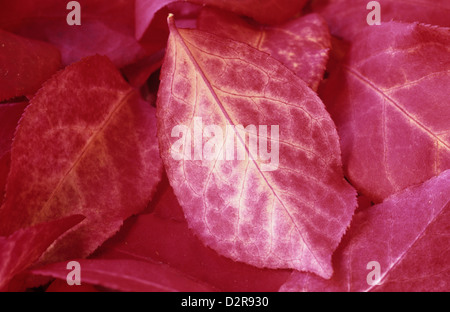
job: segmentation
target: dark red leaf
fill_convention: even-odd
[[[7,100],[18,96],[31,95],[40,88],[41,84],[53,75],[61,67],[61,56],[58,49],[46,43],[21,37],[0,29],[0,101]]]
[[[97,285],[116,290],[129,292],[132,291],[142,292],[149,291],[153,292],[157,291],[168,292],[180,291],[199,292],[205,292],[214,291],[214,289],[206,285],[197,282],[162,264],[130,260],[103,260],[99,259],[93,260],[85,260],[76,260],[80,263],[81,271],[81,285],[85,282],[93,285]],[[43,275],[50,276],[61,279],[66,280],[68,272],[66,268],[67,263],[63,262],[49,265],[31,270],[33,273]]]
[[[23,102],[19,103],[1,104],[0,107],[0,204],[3,202],[5,186],[6,186],[6,180],[9,173],[10,165],[10,153],[13,136],[20,118],[22,115],[25,108],[28,104],[28,102]]]
[[[341,140],[344,168],[352,184],[365,195],[377,202],[409,186],[420,183],[450,167],[450,137],[448,132],[450,116],[448,89],[450,82],[450,55],[447,50],[450,45],[450,29],[419,24],[407,24],[392,22],[370,29],[353,44],[345,61],[340,68],[334,71],[320,93],[336,124]]]
[[[51,244],[62,234],[82,221],[85,217],[77,215],[68,217],[54,221],[45,223],[19,230],[7,237],[0,237],[0,289],[3,289],[14,276],[21,272],[34,263]]]
[[[0,27],[24,36],[48,42],[59,48],[61,52],[63,65],[67,65],[78,61],[82,58],[96,54],[107,55],[118,68],[131,63],[162,48],[160,45],[156,48],[143,46],[134,38],[134,1],[112,0],[78,0],[81,7],[81,25],[69,26],[67,22],[67,16],[70,11],[65,7],[69,1],[65,2],[58,0],[35,1],[31,0],[18,0],[14,1],[3,1],[0,5]]]
[[[15,136],[11,154],[11,170],[8,179],[5,201],[0,211],[1,233],[8,234],[20,228],[72,214],[84,214],[87,218],[81,226],[62,237],[46,254],[46,259],[61,259],[87,256],[119,229],[124,219],[145,209],[160,178],[162,166],[157,147],[155,109],[148,103],[140,100],[136,92],[127,85],[111,62],[106,57],[92,56],[70,66],[47,82],[33,99],[22,117]]]
[[[450,257],[450,238],[449,234],[450,214],[450,169],[440,175],[429,180],[422,185],[413,187],[394,195],[381,204],[372,207],[356,214],[349,231],[333,257],[335,273],[331,280],[325,280],[311,274],[301,273],[294,273],[290,279],[280,290],[285,291],[450,291],[450,266],[448,261]],[[368,285],[368,275],[374,267],[367,265],[373,261],[379,262],[380,268],[380,285]],[[369,280],[372,284],[372,276]]]
[[[152,74],[158,70],[161,66],[164,58],[165,50],[161,50],[135,63],[129,65],[123,68],[122,72],[127,79],[131,86],[138,88],[144,84]]]
[[[309,14],[280,25],[274,26],[263,26],[249,22],[242,18],[236,15],[218,10],[208,8],[201,11],[198,21],[198,29],[246,43],[255,48],[270,55],[281,62],[287,67],[293,71],[315,91],[323,77],[325,67],[328,57],[328,51],[331,47],[330,36],[326,23],[320,15],[316,14]]]

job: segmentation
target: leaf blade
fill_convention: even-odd
[[[227,257],[261,267],[311,270],[323,276],[331,276],[330,256],[355,208],[356,192],[343,180],[339,156],[339,145],[334,126],[320,101],[302,81],[278,62],[261,52],[241,43],[224,39],[199,31],[177,30],[169,18],[171,33],[168,50],[162,73],[163,80],[158,95],[158,131],[163,159],[170,182],[183,208],[189,224],[206,244]],[[230,124],[288,125],[279,154],[288,160],[282,160],[282,173],[263,172],[259,161],[229,161],[216,159],[212,162],[174,161],[170,153],[171,140],[168,135],[176,124],[192,124],[193,112],[213,124],[225,125]],[[301,126],[297,127],[290,118],[291,114],[320,121],[310,122],[313,134]],[[324,142],[307,137],[309,149],[296,139],[303,131],[316,138],[321,137],[326,138]],[[176,73],[177,69],[185,77],[192,72],[191,80],[197,84],[190,89]],[[330,236],[318,234],[316,227],[318,223],[325,224],[334,235]],[[223,67],[216,65],[223,60],[232,60],[227,66],[233,67],[233,71],[224,71],[217,77]],[[244,74],[252,76],[252,80],[246,81],[239,76],[246,66],[257,69]],[[339,202],[334,209],[326,210],[327,205],[332,205],[336,198]],[[293,194],[302,197],[309,204],[302,204]],[[282,110],[274,117],[264,112]],[[292,237],[285,241],[283,232],[291,233]],[[303,159],[305,164],[295,160],[294,155]],[[243,59],[236,55],[237,51],[247,57]],[[244,194],[259,194],[253,199]],[[305,151],[311,151],[310,158],[304,156]],[[296,183],[286,183],[286,175],[292,181]],[[284,262],[280,257],[295,259]],[[285,90],[287,95],[280,95],[279,90]],[[238,144],[245,144],[246,140],[241,138]],[[300,185],[314,183],[310,188]],[[292,98],[302,99],[299,104]],[[271,79],[276,72],[278,79]],[[308,218],[308,214],[312,215],[313,221]],[[201,97],[195,100],[196,93]],[[267,89],[266,95],[261,89]],[[255,207],[261,207],[260,213]]]
[[[448,120],[450,113],[445,88],[449,81],[450,60],[445,46],[450,40],[448,29],[418,24],[407,24],[393,22],[383,24],[376,30],[369,30],[355,42],[341,68],[332,73],[329,80],[321,90],[321,95],[337,126],[341,139],[345,171],[351,182],[366,195],[377,202],[409,186],[420,183],[450,168],[450,156],[448,132]],[[379,43],[382,35],[385,44]],[[434,55],[433,59],[428,60],[428,55]]]
[[[70,66],[46,84],[31,102],[20,123],[14,141],[11,156],[11,170],[7,186],[5,201],[1,209],[2,232],[6,233],[67,214],[80,213],[87,216],[87,221],[75,232],[68,233],[46,254],[46,259],[87,256],[101,243],[118,230],[125,218],[144,209],[148,203],[160,178],[162,166],[157,147],[154,110],[149,104],[139,99],[135,92],[125,83],[117,70],[106,57],[94,56]],[[98,225],[102,225],[102,231],[97,233]],[[60,85],[71,85],[61,90]]]
[[[283,24],[274,26],[267,26],[251,23],[236,15],[218,10],[209,8],[204,8],[201,12],[198,19],[197,24],[198,29],[238,41],[246,43],[259,50],[269,54],[294,72],[307,83],[307,85],[316,91],[323,76],[328,56],[328,51],[331,47],[330,35],[326,23],[320,15],[316,14],[308,14]]]

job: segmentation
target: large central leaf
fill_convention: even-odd
[[[356,204],[354,189],[344,180],[341,165],[339,141],[335,127],[319,98],[308,88],[304,82],[281,64],[266,54],[239,42],[228,40],[197,30],[178,30],[169,17],[170,35],[158,98],[158,133],[162,155],[170,182],[183,208],[189,225],[206,244],[225,256],[260,267],[279,268],[291,268],[313,272],[327,278],[332,274],[331,255],[349,223]],[[187,158],[191,147],[187,140],[189,134],[196,142],[195,132],[201,131],[198,121],[200,117],[203,125],[214,125],[225,133],[235,135],[236,148],[248,152],[245,160],[220,159],[219,154],[229,147],[225,138],[222,145],[215,146],[221,151],[209,159],[203,159],[197,143],[192,161]],[[279,145],[279,164],[271,166],[255,154],[249,138],[269,139],[272,153]],[[191,133],[185,133],[186,143],[180,153],[173,156],[175,144],[182,139],[172,136],[179,125],[185,125]],[[229,128],[255,126],[260,136]],[[279,139],[271,135],[272,126],[279,126]],[[258,125],[268,125],[267,137],[259,131]],[[205,150],[209,147],[210,139],[205,145]]]

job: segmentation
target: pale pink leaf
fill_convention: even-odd
[[[176,29],[172,18],[168,18],[171,30],[157,102],[158,130],[162,156],[170,182],[184,211],[189,225],[204,243],[227,257],[260,267],[275,268],[290,268],[314,272],[325,277],[331,276],[331,255],[348,225],[356,205],[355,192],[342,175],[339,141],[335,127],[319,98],[303,81],[280,63],[266,54],[239,42],[222,38],[202,31]],[[244,160],[218,160],[218,154],[211,160],[177,160],[173,157],[172,144],[181,139],[170,136],[176,125],[185,125],[192,131],[195,117],[202,118],[203,125],[218,125],[225,134],[226,126],[257,125],[279,126],[279,163],[276,167],[260,159],[250,150],[242,133],[234,132],[236,146],[252,154]]]

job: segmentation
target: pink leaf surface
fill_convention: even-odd
[[[7,237],[0,237],[0,289],[4,288],[15,275],[21,272],[34,263],[51,244],[62,234],[83,220],[84,216],[72,216],[45,223],[19,230]]]
[[[218,10],[206,8],[201,13],[197,23],[198,29],[246,43],[259,50],[267,53],[293,71],[315,91],[323,77],[328,56],[328,51],[331,47],[330,36],[326,23],[320,15],[316,14],[311,14],[303,16],[283,24],[275,26],[263,26],[249,22],[242,18],[236,15]]]
[[[0,5],[0,27],[24,36],[48,42],[59,48],[62,55],[62,61],[64,65],[72,64],[84,57],[99,54],[108,56],[116,66],[121,67],[135,61],[149,53],[145,45],[140,44],[134,37],[134,1],[112,0],[79,0],[81,11],[81,25],[69,26],[66,20],[70,11],[66,7],[67,3],[59,0],[49,0],[42,2],[38,2],[31,0],[18,0],[14,1],[3,1]],[[155,51],[163,48],[158,46]]]
[[[289,276],[291,271],[263,269],[258,268],[226,258],[204,245],[189,229],[182,210],[177,201],[170,185],[163,193],[155,208],[154,214],[142,215],[126,224],[122,230],[95,253],[95,258],[110,259],[128,258],[129,259],[161,262],[197,280],[202,281],[221,291],[277,291]]]
[[[280,290],[285,291],[448,291],[450,286],[450,266],[448,262],[450,258],[450,228],[450,169],[420,185],[412,187],[390,197],[384,202],[356,214],[349,230],[333,257],[335,272],[331,280],[325,280],[310,274],[294,273],[289,280]],[[367,267],[370,261],[377,261],[381,267],[379,285],[369,285],[367,277],[370,271]]]
[[[145,209],[160,178],[162,166],[157,147],[155,109],[148,103],[141,100],[133,89],[126,84],[118,71],[106,57],[93,56],[71,65],[47,82],[33,99],[22,117],[15,136],[11,154],[11,169],[7,185],[5,201],[0,210],[1,234],[6,235],[20,228],[72,214],[83,214],[88,218],[78,227],[61,238],[46,255],[46,260],[85,257],[119,229],[124,219]]]
[[[38,90],[42,83],[53,75],[61,67],[61,56],[58,49],[46,43],[18,36],[0,29],[0,101],[7,100],[18,96],[31,95]]]
[[[170,182],[184,211],[189,225],[205,244],[227,257],[260,267],[273,268],[290,268],[314,272],[325,277],[331,277],[331,255],[348,225],[356,205],[356,193],[344,179],[342,172],[338,137],[334,125],[320,100],[303,81],[280,63],[269,56],[245,44],[196,30],[182,30],[175,27],[173,19],[169,18],[171,33],[161,75],[162,79],[157,102],[158,132],[162,156]],[[194,125],[193,117],[201,117],[205,125],[217,125],[225,129],[226,125],[280,125],[279,154],[279,168],[275,170],[253,153],[244,160],[220,160],[217,155],[211,160],[177,160],[173,158],[172,145],[176,140],[169,136],[176,125],[188,125],[191,132]],[[244,135],[236,130],[236,146],[250,152]]]
[[[450,29],[419,24],[407,24],[390,22],[369,30],[353,44],[344,63],[332,73],[324,88],[319,89],[321,96],[336,124],[341,140],[344,168],[352,184],[366,196],[377,202],[409,186],[420,183],[450,168],[450,138],[448,130],[450,117],[448,90],[450,83]]]
[[[102,260],[98,259],[92,260],[82,260],[76,260],[80,263],[81,271],[81,283],[87,283],[101,286],[116,290],[129,292],[132,291],[143,292],[148,291],[153,292],[157,291],[168,292],[177,292],[181,291],[198,292],[207,292],[215,290],[207,285],[201,284],[173,270],[165,265],[161,264],[131,260]],[[32,273],[49,276],[65,280],[69,271],[66,268],[67,262],[52,264],[32,270]]]
[[[343,38],[347,40],[352,40],[362,32],[370,27],[366,21],[367,15],[373,10],[368,10],[366,7],[370,1],[364,0],[315,0],[312,5],[314,11],[322,15],[327,21],[333,35]],[[390,21],[417,22],[442,26],[450,27],[450,6],[448,0],[423,0],[419,1],[411,0],[378,0],[380,7],[380,15],[382,24]]]
[[[261,23],[266,24],[275,24],[284,22],[298,14],[307,1],[305,0],[271,0],[267,1],[257,0],[230,0],[226,1],[218,0],[191,0],[189,2],[217,7],[227,11],[231,11],[237,14],[248,16]],[[136,37],[140,39],[149,25],[157,11],[167,5],[177,1],[173,0],[136,0]]]

